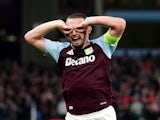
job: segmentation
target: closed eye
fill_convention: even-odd
[[[87,30],[83,27],[77,27],[74,29],[78,32],[85,32]]]
[[[64,28],[63,31],[64,34],[69,34],[72,30],[69,28]]]
[[[64,28],[64,31],[70,31],[72,29],[68,28]]]

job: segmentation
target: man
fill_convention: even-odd
[[[27,42],[40,50],[46,54],[51,56],[55,59],[58,64],[62,74],[63,90],[64,90],[63,94],[65,99],[67,109],[66,120],[116,120],[116,114],[112,104],[114,102],[114,98],[112,90],[110,74],[110,65],[111,57],[124,31],[126,26],[126,22],[124,19],[115,17],[107,16],[95,16],[87,17],[83,14],[79,13],[74,13],[67,18],[65,22],[62,20],[55,20],[44,23],[36,27],[30,31],[25,34],[25,38]],[[53,41],[43,37],[53,29],[58,29],[66,36],[67,42],[63,42]],[[102,25],[108,28],[107,32],[98,38],[97,39],[89,40],[89,36],[92,30],[92,25]]]

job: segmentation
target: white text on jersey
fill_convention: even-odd
[[[66,58],[65,65],[66,66],[76,66],[88,63],[93,62],[94,62],[96,58],[95,55],[92,55],[88,56],[82,57],[76,60],[70,57],[68,58]]]

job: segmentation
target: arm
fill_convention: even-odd
[[[90,16],[92,17],[87,17],[83,23],[82,24],[83,26],[92,25],[102,25],[109,28],[109,34],[114,37],[121,37],[125,29],[126,25],[126,21],[122,18],[117,17],[103,16]]]
[[[27,32],[24,37],[25,37],[25,40],[30,44],[35,47],[39,49],[40,51],[45,52],[45,40],[44,36],[51,31],[55,29],[59,29],[60,31],[65,32],[68,30],[69,30],[65,23],[61,20],[52,20],[54,21],[50,21],[42,24]]]
[[[83,26],[92,25],[102,25],[110,29],[104,34],[105,35],[100,37],[94,42],[98,42],[96,43],[99,44],[104,51],[105,54],[110,58],[111,58],[114,51],[117,46],[117,44],[123,33],[125,29],[126,25],[126,21],[122,18],[113,17],[107,16],[95,16],[91,17],[87,17],[83,23],[82,24]],[[104,39],[105,43],[100,41],[100,39]],[[105,44],[106,43],[108,44]]]

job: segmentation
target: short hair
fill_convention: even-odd
[[[68,19],[77,18],[84,18],[84,20],[87,16],[85,14],[81,13],[75,13],[71,14],[70,16],[68,16],[66,20]]]

